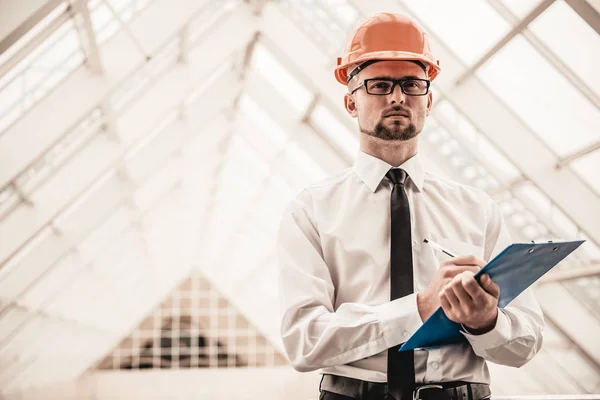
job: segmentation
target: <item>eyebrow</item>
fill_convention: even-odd
[[[365,79],[388,79],[392,80],[411,79],[416,79],[427,80],[427,78],[424,78],[413,75],[408,75],[400,78],[389,76],[379,76]]]

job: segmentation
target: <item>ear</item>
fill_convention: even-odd
[[[429,115],[432,108],[433,99],[432,97],[432,93],[430,90],[428,94],[427,107],[427,113],[425,114]]]
[[[351,94],[347,93],[344,96],[344,104],[345,108],[348,113],[352,118],[356,118],[357,116],[357,109],[354,97]]]

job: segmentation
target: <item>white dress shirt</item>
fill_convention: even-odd
[[[312,371],[350,377],[375,382],[387,382],[387,349],[404,342],[422,325],[414,294],[390,301],[390,198],[392,185],[385,175],[392,165],[360,151],[353,167],[303,190],[289,205],[283,215],[278,232],[279,292],[282,314],[281,332],[284,346],[293,367],[299,371]],[[418,154],[400,166],[410,176],[405,186],[410,204],[414,283],[415,292],[420,292],[430,283],[440,264],[449,257],[422,241],[426,237],[458,255],[471,254],[488,261],[510,244],[510,238],[498,206],[485,192],[424,172]],[[543,315],[531,292],[527,289],[505,309],[499,310],[496,327],[486,334],[474,335],[462,332],[469,342],[426,350],[416,350],[414,354],[416,383],[460,381],[491,383],[485,360],[505,365],[522,366],[540,350],[542,342]]]

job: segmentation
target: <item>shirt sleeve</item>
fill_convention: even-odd
[[[285,350],[292,365],[298,371],[305,372],[331,366],[347,364],[379,353],[406,341],[422,324],[417,308],[416,293],[379,305],[372,305],[356,303],[344,303],[335,308],[335,290],[329,268],[324,259],[317,225],[312,213],[312,203],[309,190],[304,190],[285,210],[278,231],[277,239],[279,296],[282,316],[281,333]]]
[[[495,328],[484,334],[478,335],[462,332],[472,346],[475,353],[488,361],[509,366],[520,367],[532,359],[542,347],[544,322],[542,311],[529,287],[513,300],[509,306],[499,310]],[[487,262],[494,257],[512,243],[510,236],[499,207],[490,197],[488,203],[485,251],[484,257]]]

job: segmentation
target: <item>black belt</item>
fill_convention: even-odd
[[[372,398],[379,395],[381,398],[401,400],[481,400],[490,398],[491,392],[488,384],[460,382],[447,382],[436,384],[429,384],[419,385],[412,391],[403,393],[394,391],[388,391],[387,383],[369,382],[353,378],[324,374],[321,383],[320,390],[331,392],[355,399]]]

